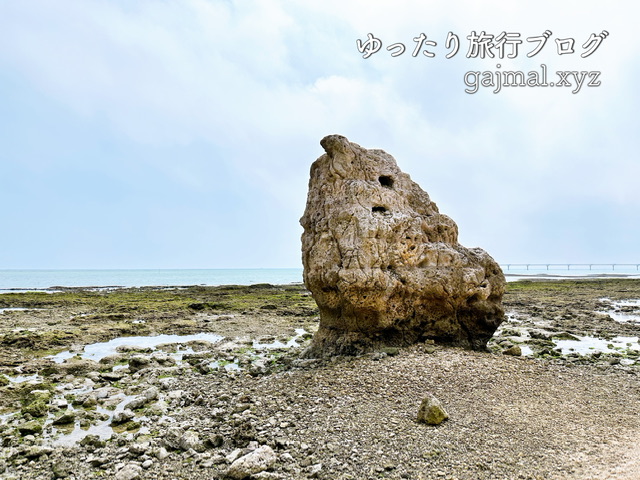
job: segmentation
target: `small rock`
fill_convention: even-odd
[[[141,456],[145,454],[149,451],[150,447],[150,443],[148,442],[144,442],[142,443],[134,443],[129,446],[129,451],[132,455]]]
[[[154,386],[151,387],[143,391],[141,395],[144,397],[147,403],[158,399],[160,393],[158,388]]]
[[[159,447],[155,452],[155,457],[159,460],[161,461],[165,459],[170,455],[168,451],[163,447]]]
[[[160,416],[166,414],[168,410],[169,406],[165,401],[161,400],[149,406],[146,411],[147,415],[154,416],[152,415]]]
[[[33,420],[22,424],[17,426],[19,433],[23,436],[32,435],[36,434],[41,433],[43,428],[41,424],[37,421]]]
[[[170,377],[166,377],[158,379],[158,385],[164,390],[168,390],[177,383],[177,379]]]
[[[251,476],[251,480],[284,480],[285,478],[289,478],[275,472],[270,472],[264,471],[259,473],[258,473]]]
[[[136,397],[125,405],[124,409],[134,410],[142,408],[146,403],[145,397],[139,396],[137,397]]]
[[[502,352],[504,355],[515,356],[522,356],[522,351],[520,346],[516,345],[509,347]]]
[[[42,417],[46,415],[48,411],[48,408],[45,402],[41,400],[37,400],[25,406],[20,411],[24,414],[29,414],[33,417]]]
[[[116,351],[122,353],[129,353],[133,352],[144,353],[151,353],[152,351],[151,347],[147,347],[132,345],[123,345],[116,347]]]
[[[107,444],[105,440],[101,439],[99,435],[89,434],[82,439],[79,443],[83,446],[89,446],[97,448],[103,447]]]
[[[399,354],[400,350],[398,347],[383,347],[382,349],[381,347],[381,352],[386,354],[389,356],[395,356]]]
[[[64,425],[73,423],[75,421],[76,415],[75,411],[71,410],[67,410],[55,418],[52,422],[53,425]]]
[[[222,446],[224,442],[224,438],[222,435],[218,434],[213,434],[208,437],[205,441],[205,446],[209,447],[210,448],[217,448]]]
[[[276,454],[270,447],[265,445],[258,448],[252,452],[239,458],[233,462],[227,471],[227,476],[233,479],[240,480],[255,474],[265,471],[274,465],[276,461]]]
[[[242,449],[235,449],[229,454],[225,457],[226,461],[230,464],[234,462],[244,454],[242,453],[248,453],[243,451]]]
[[[30,401],[36,401],[40,400],[46,402],[47,402],[51,399],[52,395],[52,394],[49,390],[43,389],[38,389],[36,390],[32,390],[29,394]]]
[[[70,474],[72,469],[68,464],[64,463],[54,463],[51,468],[52,472],[53,479],[67,478]]]
[[[429,394],[422,402],[419,409],[416,421],[430,425],[439,425],[445,420],[449,418],[447,413],[442,406],[439,400]]]
[[[149,459],[143,462],[141,466],[142,466],[143,469],[147,469],[151,467],[153,464],[153,460]]]
[[[68,408],[68,401],[64,398],[57,398],[52,401],[51,404],[54,408],[60,409],[64,409]]]
[[[134,418],[135,416],[134,412],[128,409],[124,409],[123,411],[116,412],[113,417],[111,423],[114,425],[118,425],[123,424]]]
[[[91,371],[96,371],[100,369],[100,365],[96,362],[89,359],[85,359],[75,356],[66,360],[61,364],[56,365],[59,373],[64,374],[77,376],[84,375]]]
[[[179,445],[182,450],[187,451],[191,448],[197,452],[202,452],[206,449],[203,443],[196,432],[189,430],[182,435],[179,440]]]
[[[553,338],[557,340],[567,340],[578,341],[582,340],[578,337],[567,332],[559,332],[561,333],[557,333],[553,334]]]
[[[86,461],[92,466],[95,467],[99,467],[105,464],[109,461],[108,457],[104,456],[99,457],[91,456],[89,457],[88,457]]]
[[[319,464],[315,464],[310,467],[309,468],[309,477],[312,478],[318,478],[319,475],[322,470],[323,466],[321,463],[317,463]]]
[[[142,472],[142,468],[136,464],[127,464],[120,470],[119,470],[115,476],[115,480],[136,480],[140,478]]]
[[[103,372],[100,375],[101,378],[106,381],[110,382],[114,382],[122,380],[122,379],[125,375],[124,371],[118,370],[117,371]]]
[[[184,433],[183,429],[179,427],[171,427],[168,428],[162,440],[165,447],[174,450],[181,450],[180,440]]]
[[[184,394],[184,391],[182,390],[172,390],[167,393],[168,398],[172,400],[177,400],[181,399]]]
[[[83,408],[89,408],[93,407],[97,405],[97,397],[94,395],[90,395],[86,397],[82,403]]]
[[[52,447],[35,446],[31,446],[24,454],[25,458],[33,459],[38,458],[43,455],[50,455],[53,451]]]
[[[154,354],[152,357],[154,361],[158,363],[160,365],[166,367],[176,365],[176,360],[172,357],[168,355],[162,354]]]
[[[136,372],[145,368],[147,368],[151,365],[152,361],[149,357],[142,355],[136,355],[131,357],[129,361],[129,370],[132,372]]]

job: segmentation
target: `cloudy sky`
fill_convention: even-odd
[[[640,122],[639,118],[640,42],[637,36],[640,7],[625,1],[464,2],[327,0],[322,2],[261,0],[0,0],[0,268],[237,268],[301,266],[299,217],[303,214],[310,163],[323,153],[318,141],[327,134],[339,133],[367,148],[381,148],[394,155],[400,165],[459,226],[461,244],[485,248],[498,262],[640,262]],[[542,72],[543,64],[550,82],[558,83],[564,71],[571,86],[553,87],[479,87],[475,94],[466,93],[476,76],[495,80],[497,71]],[[470,54],[472,32],[519,39],[517,57],[502,58]],[[380,49],[369,56],[358,50],[357,39],[365,42],[371,33]],[[455,35],[459,40],[459,51],[450,59],[446,39]],[[573,53],[560,53],[558,41],[573,39]],[[551,32],[540,52],[529,58],[541,35]],[[406,52],[394,57],[387,47],[402,42]],[[429,43],[412,56],[422,33]],[[586,44],[601,41],[595,51]]]

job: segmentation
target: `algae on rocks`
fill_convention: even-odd
[[[404,346],[428,339],[441,343],[482,350],[504,318],[501,302],[505,287],[505,278],[498,264],[483,249],[462,247],[458,242],[458,229],[454,221],[439,212],[437,206],[421,188],[399,169],[393,157],[381,150],[367,150],[339,135],[329,135],[320,142],[326,153],[316,160],[311,167],[307,204],[303,217],[302,254],[305,284],[312,294],[320,310],[320,326],[305,356],[320,357],[343,354],[357,354],[387,346]]]

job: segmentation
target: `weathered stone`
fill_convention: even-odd
[[[226,475],[233,479],[240,480],[268,469],[274,465],[276,461],[276,453],[268,446],[261,446],[255,450],[239,458],[232,463],[227,471]]]
[[[516,345],[514,345],[504,350],[502,353],[506,355],[515,356],[520,356],[522,355],[522,351],[520,346]]]
[[[130,358],[129,363],[129,368],[131,372],[136,372],[143,369],[151,366],[152,361],[149,357],[142,355],[137,355]]]
[[[422,402],[419,408],[417,416],[417,421],[431,425],[438,425],[450,417],[444,409],[439,400],[429,394]]]
[[[167,403],[165,401],[161,400],[151,405],[147,408],[146,414],[147,412],[147,415],[154,415],[158,416],[165,415],[167,412],[169,407]]]
[[[41,423],[38,422],[34,420],[18,425],[17,429],[22,436],[31,435],[41,433],[43,428]]]
[[[140,478],[142,473],[142,469],[139,465],[131,463],[126,465],[120,470],[119,470],[115,476],[115,480],[136,480]]]
[[[457,226],[450,218],[440,213],[427,194],[406,174],[401,172],[392,156],[380,150],[367,150],[339,135],[331,135],[320,141],[326,153],[312,164],[306,209],[301,221],[303,227],[302,246],[305,284],[312,294],[320,310],[320,326],[305,356],[312,357],[360,353],[386,346],[403,346],[430,338],[440,343],[484,350],[488,341],[504,318],[501,302],[505,286],[504,276],[498,264],[484,251],[478,248],[468,249],[459,244]]]
[[[116,412],[113,416],[112,421],[111,420],[112,425],[120,425],[125,423],[129,421],[135,417],[134,412],[128,409],[124,409],[124,410]]]
[[[56,417],[54,419],[52,422],[53,425],[65,425],[73,423],[75,421],[76,415],[75,411],[71,410],[66,410]]]
[[[38,458],[44,455],[48,455],[53,452],[53,448],[49,447],[37,446],[30,446],[24,453],[25,458],[33,459]]]
[[[55,364],[59,373],[68,375],[69,374],[76,376],[86,374],[92,371],[96,371],[100,369],[101,365],[94,361],[89,359],[86,359],[76,356],[66,359],[62,364]]]
[[[104,447],[106,444],[105,440],[101,439],[99,435],[89,434],[82,439],[79,443],[80,445],[89,447],[100,448]],[[102,462],[105,463],[107,462]]]
[[[122,379],[125,375],[126,374],[122,371],[118,370],[119,371],[114,371],[104,372],[100,373],[100,377],[104,380],[110,382],[114,382],[122,380]]]
[[[165,447],[169,449],[176,450],[181,450],[180,440],[184,433],[183,429],[179,427],[169,427],[166,431],[162,441]]]
[[[46,415],[48,411],[48,406],[44,401],[40,400],[35,401],[30,403],[21,408],[21,412],[24,414],[28,413],[34,417],[42,417]]]
[[[196,431],[189,430],[182,435],[179,439],[179,445],[182,450],[187,451],[191,449],[195,450],[197,452],[203,452],[205,449],[205,445],[201,440],[199,436]]]
[[[168,451],[163,447],[159,447],[154,453],[155,457],[159,460],[161,461],[165,459],[170,455]]]
[[[94,457],[96,456],[89,456],[86,461],[87,463],[96,468],[101,466],[109,462],[109,458],[106,456]]]

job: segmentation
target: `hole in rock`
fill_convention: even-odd
[[[393,179],[389,176],[380,176],[378,180],[379,180],[380,184],[385,187],[390,188],[393,186]]]
[[[375,213],[384,213],[388,210],[385,207],[381,206],[375,206],[372,208],[372,212]]]

